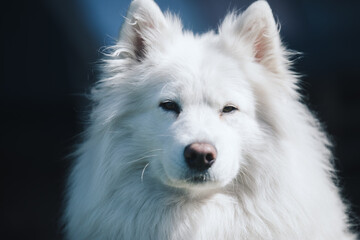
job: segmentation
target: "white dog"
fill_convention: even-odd
[[[202,240],[244,239],[249,240],[341,240],[357,238],[348,229],[348,220],[345,207],[334,184],[329,143],[318,122],[301,102],[296,77],[290,70],[289,54],[281,44],[277,26],[269,6],[266,1],[257,1],[241,14],[230,13],[224,20],[217,31],[196,35],[183,29],[178,18],[170,14],[164,14],[152,0],[134,0],[131,5],[118,41],[105,61],[102,79],[92,91],[94,104],[85,138],[77,153],[76,161],[69,179],[65,218],[67,238],[73,240],[111,239]]]

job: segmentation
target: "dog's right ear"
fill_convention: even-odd
[[[122,53],[126,52],[127,57],[130,57],[140,62],[145,56],[148,48],[153,47],[159,39],[159,35],[166,27],[167,23],[163,14],[158,5],[152,0],[133,0],[130,6],[126,17],[120,32],[119,40],[117,45],[121,46],[121,51]]]

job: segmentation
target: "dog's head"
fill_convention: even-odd
[[[160,180],[166,185],[191,189],[204,189],[222,187],[234,180],[242,170],[247,168],[251,154],[255,151],[261,151],[261,147],[265,145],[264,134],[281,127],[271,120],[272,116],[269,112],[270,104],[266,102],[270,95],[292,94],[294,88],[292,83],[278,80],[289,74],[285,53],[282,48],[276,24],[268,4],[264,1],[255,2],[241,15],[229,14],[220,26],[218,33],[210,32],[199,36],[183,30],[180,21],[170,14],[164,15],[156,4],[151,0],[133,0],[120,34],[120,38],[105,65],[105,78],[100,84],[95,95],[103,110],[97,113],[101,122],[111,121],[114,129],[120,132],[121,143],[129,148],[129,162],[140,163],[141,168],[147,168],[145,174]]]

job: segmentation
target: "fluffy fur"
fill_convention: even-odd
[[[226,239],[307,240],[348,240],[356,238],[348,229],[346,210],[335,185],[329,143],[318,122],[301,102],[297,87],[297,78],[290,70],[289,54],[282,45],[270,7],[265,1],[257,1],[241,14],[230,13],[224,20],[217,31],[196,35],[183,29],[179,19],[170,14],[164,14],[152,0],[134,0],[131,4],[118,41],[105,61],[102,79],[93,90],[92,96],[94,104],[85,138],[78,150],[76,160],[69,178],[66,209],[64,217],[67,238],[73,240],[107,239],[204,240]],[[194,142],[204,142],[212,144],[217,150],[216,162],[204,173],[191,172],[184,159],[184,147]],[[177,103],[181,110],[179,114],[159,107],[159,103],[170,100]],[[234,106],[234,110],[230,112],[223,111],[224,106]],[[192,181],[197,174],[203,178],[201,182]]]

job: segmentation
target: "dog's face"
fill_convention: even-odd
[[[152,66],[151,72],[144,80],[151,85],[155,83],[156,87],[150,87],[153,95],[147,103],[146,122],[142,121],[139,134],[146,132],[149,140],[152,139],[154,149],[161,149],[150,162],[148,171],[161,179],[163,183],[178,187],[223,186],[230,182],[237,175],[240,165],[244,162],[243,149],[248,149],[251,142],[259,136],[259,128],[255,116],[255,102],[252,90],[247,77],[238,65],[231,57],[224,54],[216,47],[216,43],[210,41],[215,36],[208,36],[208,39],[196,39],[192,36],[178,38],[169,49],[163,49],[163,55],[158,54],[157,58],[143,62]]]
[[[124,94],[130,100],[124,101],[122,117],[131,130],[131,140],[135,142],[139,157],[146,159],[144,166],[147,175],[159,179],[163,184],[179,188],[196,189],[205,189],[222,187],[231,182],[248,163],[247,156],[263,142],[259,113],[259,89],[255,89],[255,82],[263,81],[266,77],[275,75],[282,71],[282,65],[277,63],[281,57],[278,35],[271,11],[265,2],[254,3],[238,20],[229,15],[224,21],[217,35],[211,32],[198,37],[183,31],[179,23],[175,18],[165,17],[155,3],[150,0],[138,0],[133,2],[129,10],[127,20],[122,29],[117,49],[114,54],[115,60],[109,61],[114,72],[117,67],[124,80],[119,80],[123,89],[132,89]]]

